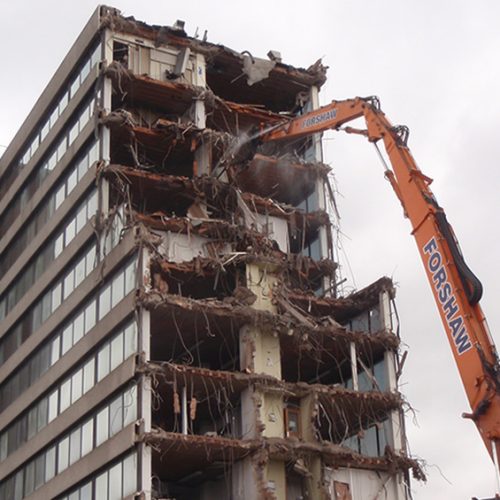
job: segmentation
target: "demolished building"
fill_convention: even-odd
[[[319,91],[326,77],[321,61],[305,70],[286,65],[274,50],[266,60],[187,36],[180,20],[171,27],[147,25],[108,7],[98,7],[0,161],[0,321],[0,498],[109,499],[113,498],[176,499],[409,499],[409,474],[423,478],[418,463],[408,456],[404,428],[404,399],[397,388],[400,370],[393,284],[387,277],[345,297],[338,293],[329,208],[332,198],[319,135],[267,146],[255,144],[253,134],[319,106]]]

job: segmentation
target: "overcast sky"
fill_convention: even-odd
[[[482,303],[496,341],[500,343],[500,309],[495,302],[500,295],[499,230],[500,97],[500,2],[494,0],[416,1],[391,0],[269,1],[190,1],[116,0],[113,5],[126,14],[154,24],[172,24],[177,19],[185,20],[188,34],[207,29],[209,41],[264,57],[270,48],[281,51],[285,62],[305,68],[321,57],[330,68],[329,79],[322,91],[322,102],[356,96],[378,95],[391,122],[410,126],[410,147],[422,171],[434,179],[432,187],[455,230],[469,265],[483,281],[485,291]],[[384,181],[382,167],[373,148],[360,137],[330,133],[325,140],[325,160],[332,165],[336,179],[342,231],[342,273],[348,280],[347,289],[361,288],[383,275],[390,275],[398,285],[397,297],[404,348],[409,350],[402,389],[415,412],[418,426],[409,412],[407,418],[407,432],[412,453],[427,461],[428,484],[413,483],[414,498],[436,500],[494,496],[494,470],[474,425],[459,416],[469,408],[412,236],[399,204],[388,183]],[[0,145],[7,145],[97,5],[90,0],[58,1],[0,0],[0,44],[3,53],[0,86]]]

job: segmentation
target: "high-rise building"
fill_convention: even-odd
[[[399,377],[397,324],[393,310],[394,288],[386,277],[346,297],[339,293],[329,212],[332,198],[319,135],[271,145],[256,145],[252,134],[319,106],[318,92],[326,77],[320,61],[305,70],[284,64],[278,51],[270,51],[266,60],[186,35],[182,20],[170,27],[147,25],[108,7],[98,7],[0,160],[0,498],[87,499],[327,499],[408,498],[408,471],[421,474],[417,463],[407,456]]]

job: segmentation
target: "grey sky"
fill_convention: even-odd
[[[390,121],[410,126],[410,147],[423,172],[436,179],[432,187],[458,235],[467,261],[483,282],[486,291],[482,303],[496,341],[500,343],[500,309],[495,302],[500,296],[499,231],[498,226],[500,177],[497,170],[500,159],[499,123],[500,55],[500,1],[364,0],[257,1],[190,1],[116,0],[113,4],[125,14],[156,24],[172,24],[177,18],[185,20],[188,34],[208,29],[208,40],[264,57],[270,48],[281,51],[285,62],[306,68],[321,56],[329,67],[329,80],[322,90],[322,102],[355,96],[377,94]],[[362,287],[384,274],[391,276],[399,286],[397,300],[402,325],[401,335],[409,350],[402,389],[415,411],[420,427],[414,426],[412,413],[408,413],[407,428],[411,451],[428,462],[429,482],[424,486],[413,483],[414,499],[428,499],[486,497],[494,493],[494,470],[473,423],[460,419],[461,412],[469,409],[408,224],[403,218],[401,207],[384,178],[381,165],[373,148],[360,137],[329,133],[325,142],[325,160],[333,166],[339,192],[343,246],[354,275],[349,271],[345,257],[341,255],[342,269],[350,287]],[[8,144],[97,4],[89,0],[69,1],[44,0],[39,2],[0,0],[0,41],[3,49],[0,91],[0,145]]]

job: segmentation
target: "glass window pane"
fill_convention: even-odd
[[[364,431],[364,437],[360,440],[361,448],[361,453],[368,456],[373,456],[371,457],[377,456],[377,443],[376,426],[373,426],[368,429]]]
[[[20,470],[20,471],[16,473],[15,479],[14,494],[14,500],[21,500],[23,497],[23,470]]]
[[[64,92],[66,93],[61,97],[58,108],[59,115],[61,115],[68,103],[68,92]]]
[[[92,67],[100,61],[101,57],[101,47],[99,44],[94,51],[91,57],[91,67]]]
[[[87,220],[90,220],[95,214],[97,210],[97,191],[93,191],[92,195],[91,196],[87,201]]]
[[[132,261],[127,267],[125,271],[125,294],[127,294],[131,292],[131,291],[135,289],[135,261]]]
[[[123,349],[124,351],[123,342],[123,333],[116,335],[111,342],[111,363],[110,370],[113,370],[122,363],[123,359]]]
[[[83,370],[81,369],[74,373],[71,379],[71,404],[75,403],[82,395],[82,384]]]
[[[54,245],[54,257],[59,257],[64,248],[64,233],[61,233],[57,238],[57,239]],[[59,299],[59,303],[61,301],[60,297]],[[61,285],[56,285],[59,286]]]
[[[85,259],[81,259],[83,260],[79,261],[76,267],[75,272],[75,288],[78,287],[85,278]]]
[[[62,355],[63,355],[72,347],[73,343],[73,324],[69,323],[63,331],[62,336]]]
[[[44,428],[47,425],[48,421],[48,397],[43,397],[38,405],[37,418],[37,432]]]
[[[25,478],[24,476],[25,483],[24,487],[25,491],[25,496],[27,496],[33,492],[34,491],[35,471],[35,464],[33,460],[25,467]]]
[[[120,431],[123,427],[123,398],[121,394],[120,396],[111,402],[109,406],[110,424],[110,437]]]
[[[80,209],[77,214],[76,219],[76,232],[78,233],[82,230],[86,223],[87,219],[87,207],[85,203]]]
[[[52,113],[50,117],[50,127],[52,128],[57,120],[58,116],[58,108],[56,107]]]
[[[50,422],[56,418],[58,414],[58,391],[56,390],[50,394],[49,399],[49,406],[48,421]]]
[[[94,267],[96,263],[96,259],[95,246],[92,246],[88,252],[87,253],[85,258],[86,262],[86,274],[88,275],[90,272]]]
[[[125,355],[124,353],[125,359],[131,355],[137,352],[137,341],[136,328],[135,323],[130,324],[125,330],[125,338],[124,343]]]
[[[68,500],[79,500],[79,489],[78,489],[72,493],[68,496]]]
[[[97,140],[92,146],[89,152],[88,157],[87,164],[87,168],[91,166],[91,165],[99,159],[99,143]]]
[[[76,220],[73,218],[68,224],[65,229],[65,246],[69,246],[67,245],[72,241],[75,236],[76,232]]]
[[[101,291],[99,298],[99,318],[101,319],[109,312],[111,305],[111,288],[109,285]]]
[[[45,481],[45,453],[43,453],[37,457],[35,461],[35,489],[39,488]]]
[[[75,124],[71,129],[69,133],[69,144],[71,145],[73,143],[77,136],[79,131],[78,123],[75,123]]]
[[[105,407],[102,411],[98,413],[96,421],[96,446],[98,446],[108,439],[109,431],[109,408]]]
[[[45,481],[47,482],[55,476],[56,464],[56,448],[55,446],[46,451],[45,474]]]
[[[109,482],[111,486],[109,493],[109,500],[122,500],[122,463],[120,462],[110,469],[109,474]]]
[[[87,105],[83,110],[81,116],[80,114],[79,123],[80,131],[83,130],[83,129],[88,122],[90,118],[90,105]]]
[[[74,270],[71,270],[65,278],[64,280],[63,297],[65,301],[72,292],[73,292],[74,288]]]
[[[82,445],[81,456],[84,456],[88,453],[93,450],[93,425],[94,423],[92,418],[82,426]]]
[[[71,465],[81,458],[81,427],[79,427],[73,431],[70,436],[70,458],[69,463]]]
[[[69,462],[69,435],[59,442],[58,447],[58,474],[65,470],[68,466]]]
[[[106,472],[102,474],[96,479],[95,486],[95,498],[97,499],[101,499],[106,500],[108,497],[108,473]]]
[[[65,198],[65,194],[66,188],[65,184],[62,184],[59,188],[56,193],[55,200],[55,205],[56,209],[64,202]]]
[[[61,303],[62,299],[62,287],[61,283],[58,283],[52,290],[52,311],[54,311],[58,308]]]
[[[61,413],[70,406],[71,400],[71,379],[66,380],[61,386],[60,391],[60,413]]]
[[[381,360],[374,364],[374,375],[377,382],[378,388],[381,391],[388,391],[389,389],[388,377],[387,376],[385,360],[381,358]]]
[[[72,84],[71,83],[70,90],[70,98],[73,98],[77,91],[80,85],[79,76],[77,76]]]
[[[118,303],[123,298],[124,294],[124,279],[125,277],[123,272],[121,272],[112,280],[112,289],[111,294],[112,298],[111,307],[115,307]]]
[[[87,170],[87,158],[85,155],[85,157],[79,160],[77,166],[78,180],[81,180],[84,176]]]
[[[66,137],[62,140],[57,148],[57,156],[59,162],[65,153],[67,148],[67,146]]]
[[[80,488],[80,500],[92,500],[92,483],[87,483],[87,484]],[[96,497],[96,499],[101,497]]]
[[[8,443],[7,440],[7,433],[3,432],[0,437],[0,461],[3,461],[7,456]]]
[[[99,352],[98,355],[98,381],[101,381],[109,373],[110,369],[110,347],[108,342]]]
[[[41,141],[43,141],[47,135],[50,129],[50,124],[48,120],[43,127],[41,131]]]
[[[95,326],[96,322],[96,301],[92,300],[90,304],[86,307],[85,312],[85,333],[87,333]]]
[[[74,327],[73,332],[73,345],[75,344],[83,337],[84,333],[84,311],[77,316],[73,322]]]
[[[90,71],[90,65],[91,63],[89,59],[88,61],[83,67],[80,73],[80,82],[83,83],[85,79],[88,75]]]
[[[137,468],[136,461],[137,457],[136,454],[133,454],[124,459],[123,464],[123,496],[125,497],[134,493],[137,491]]]
[[[27,425],[28,425],[27,430],[27,435],[28,439],[29,439],[35,435],[37,431],[37,408],[36,406],[30,410],[28,414]]]
[[[134,386],[124,393],[123,399],[124,403],[124,420],[123,427],[128,425],[137,420],[137,390],[136,386]]]
[[[54,339],[52,340],[51,347],[51,351],[50,362],[51,366],[56,363],[59,359],[60,355],[60,346],[61,338],[59,335]]]
[[[53,151],[47,163],[47,167],[49,171],[52,171],[55,167],[57,163],[57,151]]]
[[[95,358],[90,359],[84,366],[83,371],[83,392],[85,393],[89,390],[94,386],[95,370]]]

